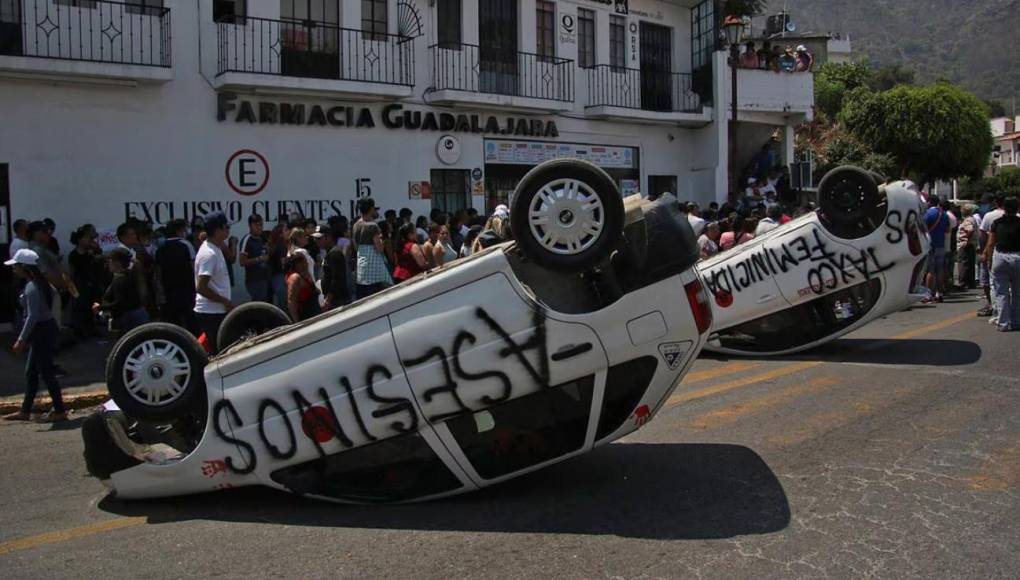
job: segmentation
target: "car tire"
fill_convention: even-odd
[[[624,206],[621,194],[612,178],[601,169],[591,163],[569,159],[560,159],[542,163],[527,173],[514,192],[510,210],[511,228],[518,246],[527,258],[548,268],[579,270],[590,268],[607,258],[622,236],[624,221]]]
[[[233,309],[224,319],[217,335],[217,343],[221,351],[225,350],[231,345],[243,339],[259,335],[279,327],[291,324],[289,316],[275,305],[262,302],[250,302]]]
[[[164,323],[150,323],[138,327],[124,335],[115,345],[107,360],[106,379],[110,395],[121,410],[130,417],[143,420],[172,420],[186,415],[203,404],[206,391],[203,372],[208,360],[206,353],[195,337],[181,327]]]
[[[824,225],[840,238],[854,239],[864,237],[877,229],[883,222],[886,216],[886,206],[879,191],[879,185],[875,174],[854,166],[840,166],[828,172],[820,182],[818,190],[820,216]]]

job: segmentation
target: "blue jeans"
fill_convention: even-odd
[[[40,377],[46,385],[53,403],[53,411],[57,413],[65,412],[60,386],[55,377],[54,357],[56,353],[59,335],[59,327],[54,319],[38,322],[28,340],[29,344],[28,356],[25,370],[26,380],[26,390],[21,409],[25,413],[30,413],[38,390]]]
[[[1000,328],[1010,328],[1014,330],[1020,330],[1020,253],[1003,253],[996,251],[993,256],[992,268],[994,300],[998,314],[998,324]]]

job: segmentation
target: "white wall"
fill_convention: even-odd
[[[216,73],[216,33],[210,1],[166,1],[172,15],[174,79],[164,85],[108,86],[101,84],[0,80],[0,163],[9,163],[13,217],[55,218],[64,237],[75,224],[90,222],[101,228],[114,227],[130,213],[159,222],[185,216],[184,208],[193,202],[210,201],[235,209],[235,219],[244,220],[256,202],[269,204],[271,220],[282,201],[287,210],[299,209],[294,202],[325,207],[335,201],[347,212],[358,179],[370,179],[374,196],[384,208],[409,207],[417,213],[427,213],[430,202],[408,200],[408,181],[428,181],[430,168],[483,168],[483,136],[458,133],[463,153],[456,165],[444,166],[435,155],[436,142],[442,133],[384,129],[378,112],[384,103],[274,95],[241,95],[242,100],[367,107],[373,110],[376,128],[264,125],[216,121],[216,94],[210,84]],[[682,197],[708,201],[718,187],[720,134],[717,124],[701,129],[593,121],[583,118],[584,96],[578,91],[575,110],[565,115],[536,117],[555,121],[561,135],[553,141],[629,146],[640,148],[642,189],[649,175],[677,175]],[[268,160],[271,175],[266,189],[254,196],[238,196],[225,181],[227,158],[240,149],[254,149]],[[633,2],[631,6],[661,13],[675,27],[676,64],[689,67],[689,18],[685,9],[656,2]],[[430,69],[428,36],[415,40],[417,85],[407,107],[422,111],[435,110],[424,104]],[[275,18],[280,8],[276,0],[249,0],[249,14]],[[360,2],[345,1],[342,12],[343,27],[358,27]],[[465,0],[465,41],[470,40],[471,15],[478,0]],[[599,13],[598,29],[608,31],[608,9],[590,3]],[[417,4],[429,30],[433,11],[424,0]],[[521,50],[534,50],[533,32],[522,35]],[[607,37],[598,37],[598,53],[608,59]],[[501,120],[516,114],[468,109],[462,113],[497,114]],[[583,71],[577,71],[577,88],[585,86]],[[475,206],[483,207],[483,197],[474,197]],[[395,26],[395,0],[390,13]]]

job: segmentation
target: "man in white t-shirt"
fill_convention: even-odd
[[[994,199],[996,209],[987,212],[980,221],[979,249],[978,254],[979,258],[978,263],[979,278],[986,300],[986,305],[978,311],[978,316],[991,316],[995,313],[991,300],[993,279],[990,275],[991,264],[980,257],[988,241],[992,227],[996,221],[1002,217],[1005,213],[1003,208],[1005,197],[997,194]]]
[[[204,217],[207,237],[197,252],[195,260],[196,298],[195,304],[196,322],[201,332],[205,333],[210,349],[210,354],[218,354],[217,334],[225,316],[234,306],[231,300],[231,289],[228,268],[221,246],[230,235],[230,227],[226,217],[222,212],[215,212]]]
[[[696,238],[701,236],[704,232],[706,221],[699,216],[700,210],[698,204],[694,202],[689,202],[687,205],[687,219],[694,232]]]

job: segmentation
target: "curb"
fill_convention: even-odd
[[[99,405],[103,403],[111,397],[105,388],[101,390],[88,391],[81,393],[73,393],[64,397],[64,405],[67,410],[74,410],[92,407]],[[39,412],[48,411],[52,405],[52,401],[48,395],[44,397],[37,397],[33,406],[33,412]],[[12,413],[20,410],[21,401],[0,401],[0,414]]]

